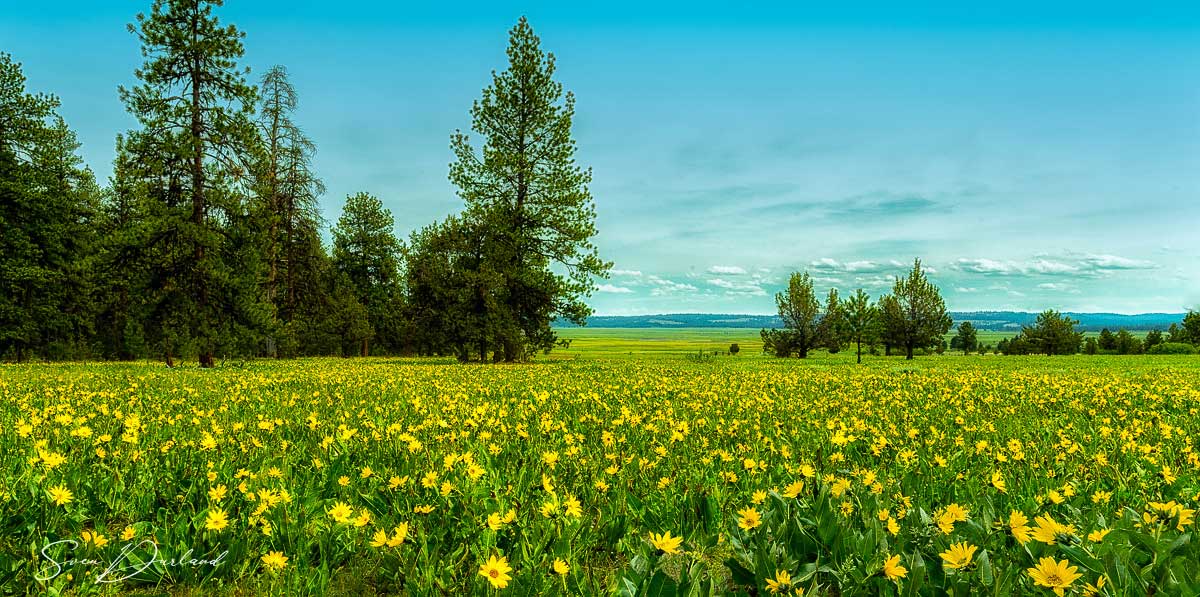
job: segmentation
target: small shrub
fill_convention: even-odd
[[[1147,354],[1164,355],[1186,355],[1197,354],[1197,348],[1191,344],[1176,342],[1165,342],[1167,343],[1156,344],[1147,350]]]

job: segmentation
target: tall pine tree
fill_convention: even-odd
[[[944,341],[944,335],[953,323],[938,289],[924,274],[919,259],[915,259],[913,267],[907,277],[896,278],[892,294],[881,299],[886,339],[905,349],[906,359],[912,360],[915,349],[934,347]]]
[[[46,359],[87,356],[93,317],[91,303],[90,256],[93,250],[95,219],[99,211],[100,190],[77,154],[79,142],[56,111],[60,103],[55,96],[27,94],[21,67],[6,54],[0,54],[0,356],[9,353],[20,362],[31,352]]]
[[[480,223],[479,229],[487,235],[488,261],[504,276],[503,288],[498,298],[503,308],[489,316],[497,332],[497,355],[509,361],[526,358],[533,350],[550,350],[555,339],[549,323],[558,316],[582,325],[592,310],[584,301],[593,289],[593,277],[605,277],[612,264],[601,260],[591,238],[596,235],[594,202],[588,188],[592,172],[577,165],[571,128],[575,107],[575,97],[554,80],[555,57],[540,50],[540,42],[523,16],[510,33],[507,70],[493,74],[492,82],[472,108],[472,130],[483,138],[482,152],[477,153],[461,130],[451,137],[455,160],[450,167],[450,179],[467,205],[466,219]]]
[[[366,309],[371,329],[369,336],[361,338],[360,356],[369,356],[369,337],[380,339],[385,348],[395,350],[400,346],[399,330],[402,294],[399,260],[402,248],[394,233],[394,219],[379,199],[367,193],[358,193],[347,198],[342,214],[332,232],[334,239],[333,261],[335,268],[349,280],[359,301]]]
[[[270,317],[257,282],[263,259],[252,231],[247,203],[250,157],[257,144],[251,117],[257,94],[236,62],[243,56],[242,33],[233,26],[222,26],[212,11],[222,0],[155,0],[149,15],[139,14],[129,29],[139,37],[145,62],[135,73],[142,83],[131,89],[119,89],[128,111],[136,117],[142,129],[129,133],[126,147],[134,154],[147,186],[141,217],[149,275],[147,330],[171,364],[173,354],[194,350],[202,367],[212,367],[216,351],[241,352],[252,350]]]
[[[298,95],[283,66],[274,66],[261,78],[258,126],[262,150],[256,170],[256,188],[259,198],[256,213],[262,227],[264,256],[267,269],[264,285],[266,299],[273,304],[280,324],[280,337],[285,355],[294,353],[307,339],[297,336],[294,321],[301,301],[320,301],[320,297],[314,296],[322,287],[318,280],[325,256],[319,237],[321,220],[317,201],[326,189],[312,171],[311,164],[315,146],[293,119],[298,103]]]

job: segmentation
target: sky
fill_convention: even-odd
[[[301,97],[296,119],[318,146],[314,167],[329,189],[321,202],[325,219],[335,223],[347,194],[371,191],[392,211],[400,237],[463,207],[447,177],[451,132],[470,127],[469,109],[496,69],[504,69],[508,29],[524,14],[558,64],[557,79],[578,97],[574,127],[579,164],[592,168],[600,254],[615,265],[589,301],[599,315],[699,312],[770,313],[791,271],[809,271],[819,287],[881,294],[919,257],[952,310],[1175,312],[1200,305],[1200,4],[1147,2],[847,3],[842,7],[790,3],[680,2],[408,2],[229,0],[216,14],[246,32],[244,64],[255,80],[272,64],[286,65]],[[135,126],[117,96],[117,85],[131,86],[142,58],[127,25],[150,0],[0,2],[0,49],[23,63],[29,90],[59,95],[62,113],[83,143],[82,155],[103,181],[110,175],[115,135]]]

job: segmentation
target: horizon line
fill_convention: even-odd
[[[663,312],[630,314],[593,313],[587,317],[639,317],[685,315],[711,315],[749,317],[777,317],[779,313],[740,313],[705,311],[674,311],[672,312]],[[1176,312],[1166,311],[1149,311],[1131,312],[1109,311],[1078,311],[1053,309],[1059,313],[1070,314],[1107,315],[1136,316],[1141,315],[1186,315],[1188,310]],[[984,309],[964,310],[946,309],[951,313],[1011,313],[1036,314],[1046,311],[1003,309]]]

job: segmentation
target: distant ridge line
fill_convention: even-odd
[[[678,313],[624,316],[600,315],[588,318],[588,327],[605,328],[764,328],[781,327],[781,319],[774,315],[701,313]],[[1185,313],[1153,313],[1131,314],[1066,312],[1064,314],[1080,322],[1079,329],[1083,331],[1097,331],[1104,328],[1115,330],[1122,328],[1133,330],[1166,329],[1173,323],[1181,322]],[[977,329],[997,331],[1019,331],[1022,325],[1032,324],[1039,313],[1012,311],[963,311],[950,313],[956,324],[963,321],[970,321]],[[569,328],[578,326],[565,321],[555,321],[553,327]]]

